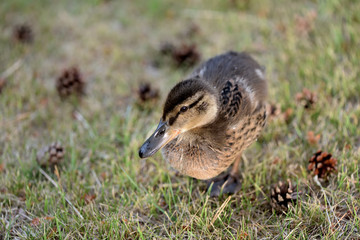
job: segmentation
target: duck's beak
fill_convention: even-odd
[[[173,139],[180,134],[181,131],[172,129],[171,128],[168,123],[168,122],[160,120],[159,124],[157,128],[153,134],[146,140],[139,150],[139,154],[140,158],[146,158],[151,156]]]

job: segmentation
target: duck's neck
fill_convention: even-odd
[[[181,134],[178,136],[178,140],[184,143],[186,142],[190,145],[195,144],[204,144],[211,145],[211,147],[215,149],[217,148],[221,148],[222,145],[225,140],[226,130],[223,128],[223,124],[219,123],[215,119],[215,121],[208,124],[200,127],[194,128]]]

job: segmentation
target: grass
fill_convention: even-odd
[[[43,1],[7,0],[0,3],[0,72],[4,72],[16,61],[21,60],[20,68],[8,77],[0,95],[0,239],[169,239],[360,239],[360,130],[359,126],[360,58],[359,46],[360,2],[347,0],[310,1],[195,1],[134,1]],[[266,68],[270,92],[269,101],[280,105],[282,111],[291,108],[293,113],[286,122],[281,117],[270,120],[260,139],[245,152],[246,159],[241,165],[243,184],[240,192],[230,197],[209,198],[203,182],[176,175],[169,169],[160,154],[145,160],[139,159],[137,153],[139,147],[155,125],[161,114],[161,105],[169,89],[188,74],[190,69],[178,69],[165,61],[158,69],[149,64],[157,57],[156,50],[163,41],[180,41],[180,38],[197,44],[203,60],[227,50],[248,51]],[[55,81],[63,69],[73,65],[79,66],[87,83],[87,95],[80,101],[61,101],[55,90]],[[278,214],[269,207],[270,185],[290,178],[304,193],[298,203],[284,214]],[[330,152],[338,159],[338,171],[319,187],[307,169],[307,161],[318,148]],[[36,160],[36,151],[56,140],[62,141],[67,153],[63,163],[58,166],[58,172],[45,169],[41,172]],[[136,88],[144,80],[161,89],[161,101],[143,104],[137,100]],[[11,35],[14,25],[24,22],[31,24],[34,31],[34,44],[22,44],[14,42]],[[295,101],[295,94],[305,87],[317,93],[318,101],[311,110],[307,110]],[[306,138],[309,130],[321,135],[318,144],[310,144]],[[183,35],[191,24],[199,25],[200,32],[192,37]],[[96,197],[89,204],[86,200],[86,196]]]

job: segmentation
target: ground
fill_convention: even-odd
[[[128,1],[103,0],[75,1],[5,0],[0,3],[0,72],[2,78],[0,86],[0,239],[169,239],[360,239],[360,127],[360,80],[360,2],[348,0],[308,1],[263,0],[193,1],[172,1],[168,0]],[[261,137],[246,152],[241,166],[242,190],[235,195],[210,198],[204,182],[178,175],[170,170],[160,154],[145,160],[138,157],[138,148],[153,129],[161,115],[161,107],[169,89],[189,73],[191,68],[180,67],[158,53],[163,42],[194,43],[203,60],[228,50],[247,51],[265,67],[269,86],[269,102],[281,110],[278,115],[271,117]],[[61,99],[56,91],[55,82],[65,68],[77,66],[86,82],[86,94],[78,99]],[[279,181],[293,181],[301,195],[297,202],[291,205],[287,211],[278,212],[270,207],[270,188]],[[330,153],[338,160],[337,171],[324,180],[317,180],[307,167],[310,157],[319,149]],[[40,167],[36,160],[38,149],[60,140],[66,152],[65,159],[55,167]],[[137,87],[144,82],[149,82],[153,88],[160,88],[160,99],[143,102],[138,98]],[[32,43],[24,43],[14,40],[13,30],[16,25],[26,23],[33,29]],[[307,108],[296,96],[304,87],[316,95],[316,101]]]

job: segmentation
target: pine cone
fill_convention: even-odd
[[[268,118],[271,119],[275,118],[281,115],[281,109],[280,104],[267,104],[266,106],[266,110]]]
[[[311,10],[304,16],[298,16],[300,15],[295,16],[295,28],[297,33],[301,36],[308,36],[311,31],[313,30],[314,26],[314,22],[317,17],[317,12],[313,10]]]
[[[291,181],[288,179],[286,184],[281,181],[271,189],[271,206],[275,209],[281,211],[286,211],[291,203],[296,202],[297,198],[299,194],[298,192],[294,192],[296,191],[296,187],[292,185]]]
[[[200,55],[197,49],[195,44],[190,45],[183,43],[173,51],[172,57],[175,62],[178,66],[184,66],[189,67],[194,65],[197,64],[200,59]]]
[[[15,39],[20,42],[25,43],[31,43],[33,40],[33,33],[32,29],[29,25],[23,24],[16,26],[14,29],[13,35],[14,39]]]
[[[59,142],[54,142],[56,143],[53,143],[49,146],[42,148],[37,154],[37,161],[41,167],[46,167],[48,166],[53,167],[58,164],[62,161],[65,154],[65,150]]]
[[[309,161],[308,170],[313,172],[313,174],[318,176],[320,178],[325,178],[330,174],[333,172],[337,171],[337,161],[336,159],[332,157],[332,154],[319,150],[313,155]]]
[[[305,107],[304,108],[308,109],[312,108],[315,103],[317,102],[317,98],[316,94],[308,89],[304,88],[302,92],[296,94],[296,100],[301,104]]]
[[[307,139],[308,143],[314,145],[318,144],[319,141],[321,137],[320,134],[314,135],[316,134],[312,131],[309,131],[307,134]]]
[[[64,98],[69,96],[73,94],[79,95],[79,96],[84,94],[85,83],[82,77],[80,71],[75,67],[73,67],[68,69],[64,70],[60,77],[57,79],[56,86],[58,92],[61,98]]]
[[[158,98],[159,97],[159,93],[158,89],[153,89],[149,83],[145,83],[140,85],[138,91],[138,95],[141,100],[145,102],[146,101]]]

